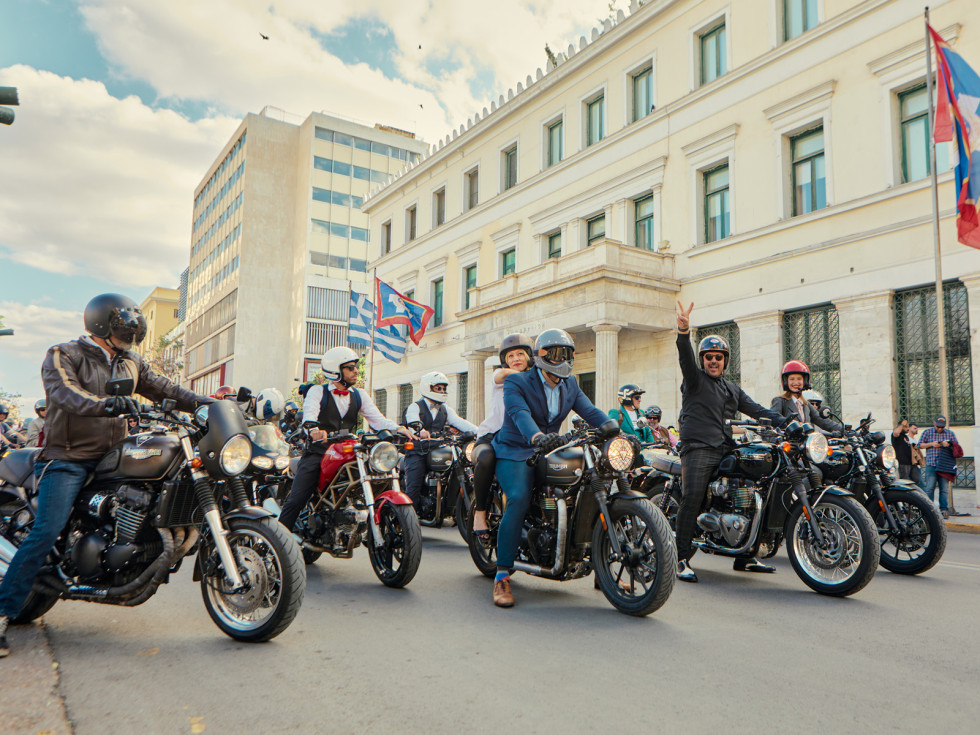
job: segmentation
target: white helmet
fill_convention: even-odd
[[[816,403],[818,407],[825,401],[822,395],[817,391],[813,389],[808,389],[803,391],[802,396],[807,401],[812,403]]]
[[[268,421],[281,413],[285,405],[285,400],[281,392],[276,388],[266,388],[261,391],[256,398],[255,413],[257,418],[263,421]]]
[[[353,350],[347,347],[339,346],[330,349],[325,352],[321,361],[322,372],[326,378],[332,381],[338,381],[343,382],[342,377],[341,366],[349,363],[359,361],[359,356]]]
[[[447,394],[434,392],[431,386],[438,385],[444,385],[448,388],[449,382],[447,376],[440,372],[430,372],[423,376],[420,383],[420,389],[423,396],[431,401],[439,403],[444,403],[447,398]]]

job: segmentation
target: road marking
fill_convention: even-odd
[[[945,561],[941,561],[939,565],[954,567],[960,569],[965,569],[977,571],[980,571],[980,564],[966,563],[961,562]]]

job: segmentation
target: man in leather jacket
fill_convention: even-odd
[[[146,321],[135,302],[118,294],[103,294],[92,299],[85,309],[84,320],[88,334],[76,340],[50,347],[42,367],[42,378],[47,398],[47,415],[45,425],[45,444],[35,464],[38,493],[38,512],[30,534],[16,552],[0,585],[0,658],[10,653],[5,634],[9,620],[18,615],[32,588],[35,578],[68,519],[77,494],[104,454],[127,434],[126,421],[122,416],[135,411],[137,407],[132,398],[106,395],[106,384],[109,379],[131,378],[135,392],[152,400],[175,399],[180,410],[191,411],[212,401],[178,386],[152,371],[137,353],[131,351],[146,335]]]
[[[676,342],[683,376],[681,413],[679,417],[682,472],[682,497],[676,520],[676,534],[678,558],[678,579],[690,582],[699,581],[688,563],[694,552],[691,546],[697,516],[706,495],[708,484],[726,453],[734,443],[730,426],[724,422],[741,412],[754,418],[766,418],[781,426],[787,421],[779,414],[756,403],[738,386],[723,377],[730,355],[727,342],[714,334],[701,340],[697,361],[691,344],[689,318],[693,303],[686,309],[678,302]],[[774,568],[760,563],[751,557],[737,557],[733,567],[736,571],[775,572]]]

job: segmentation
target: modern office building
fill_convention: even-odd
[[[246,385],[256,391],[274,385],[288,394],[298,379],[306,378],[328,347],[346,344],[349,288],[367,291],[368,221],[360,207],[367,191],[414,161],[427,147],[410,133],[379,125],[370,127],[317,112],[296,122],[280,111],[269,108],[246,117],[195,189],[189,273],[187,279],[186,372],[193,390],[209,394],[222,384]]]
[[[700,0],[654,0],[623,12],[576,42],[431,148],[419,163],[370,195],[363,205],[371,218],[372,266],[385,281],[433,306],[436,314],[423,341],[400,366],[376,359],[373,387],[392,417],[417,394],[420,375],[435,368],[451,375],[453,400],[475,422],[483,417],[489,371],[502,336],[518,330],[533,336],[549,326],[567,329],[577,342],[576,377],[602,409],[614,408],[618,385],[637,382],[673,424],[680,406],[680,378],[674,332],[676,302],[691,303],[698,334],[720,333],[733,344],[730,375],[765,405],[780,391],[779,368],[790,357],[809,362],[816,386],[849,421],[871,411],[885,430],[901,415],[928,426],[940,407],[932,199],[926,109],[926,51],[922,4],[895,0]],[[956,242],[953,172],[947,144],[939,149],[939,201],[951,423],[971,456],[980,438],[974,430],[980,383],[980,254]],[[931,2],[932,24],[973,67],[980,70],[980,5],[972,0]]]

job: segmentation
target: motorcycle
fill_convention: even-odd
[[[288,473],[291,459],[289,446],[278,429],[274,424],[253,422],[248,428],[248,435],[252,445],[252,458],[243,475],[250,497],[255,504],[260,505],[268,498],[277,499],[285,488],[287,491],[290,480]]]
[[[774,429],[766,419],[727,422],[733,426],[753,426],[760,439],[735,445],[723,458],[699,513],[692,546],[706,553],[729,557],[752,556],[767,558],[775,555],[784,539],[793,569],[807,586],[819,593],[832,596],[849,596],[861,590],[871,581],[879,562],[880,550],[872,518],[851,492],[835,485],[809,486],[811,464],[822,464],[827,458],[828,440],[811,425],[793,421],[782,430]],[[654,499],[662,510],[675,518],[681,497],[681,487],[678,481],[671,490]],[[680,463],[676,462],[675,477],[680,480]]]
[[[910,481],[896,478],[898,465],[894,450],[883,432],[870,432],[870,426],[874,421],[870,414],[855,428],[844,425],[844,439],[831,439],[831,453],[821,467],[824,478],[846,488],[858,498],[874,520],[881,545],[880,565],[889,571],[900,574],[920,574],[934,567],[943,555],[947,540],[947,530],[939,510],[918,486]],[[823,406],[820,413],[844,423]]]
[[[529,510],[526,515],[514,568],[534,576],[562,581],[585,577],[595,569],[597,582],[607,600],[620,612],[643,617],[662,607],[673,589],[677,561],[675,541],[663,513],[641,494],[630,489],[625,476],[634,461],[633,443],[621,436],[608,437],[589,429],[577,429],[562,437],[565,444],[546,454],[536,452],[527,462],[535,467],[536,481]],[[489,537],[485,542],[472,533],[469,542],[471,556],[478,569],[489,578],[496,573],[496,543],[503,505],[501,490],[494,484],[488,506]]]
[[[297,543],[270,513],[250,504],[240,475],[251,459],[245,420],[237,406],[225,400],[200,408],[190,421],[176,415],[176,402],[168,398],[156,407],[141,407],[137,418],[160,427],[124,438],[104,456],[77,497],[67,523],[15,622],[28,622],[43,615],[61,598],[133,607],[146,601],[176,572],[185,557],[197,551],[192,580],[200,583],[204,605],[213,621],[226,635],[243,642],[267,641],[283,632],[298,614],[304,596],[306,575]],[[31,490],[37,449],[10,453],[0,464],[0,475],[5,481],[0,499],[0,578],[5,574],[17,548],[27,537],[33,516]],[[132,395],[133,379],[116,379],[106,385],[108,395]],[[225,510],[218,501],[221,481],[228,487],[232,504]]]
[[[380,581],[388,587],[404,587],[414,578],[420,564],[422,545],[419,521],[410,498],[401,491],[396,471],[399,455],[398,447],[384,434],[363,434],[357,437],[344,430],[327,435],[328,447],[322,459],[318,489],[298,518],[293,531],[303,538],[302,553],[306,564],[312,564],[325,552],[336,558],[351,558],[356,547],[366,544],[373,570]],[[278,500],[267,499],[263,505],[277,514],[288,493],[289,487],[285,487]]]
[[[473,435],[464,433],[457,435],[446,434],[428,439],[429,450],[426,459],[427,472],[422,487],[417,512],[421,526],[440,528],[449,520],[453,521],[464,541],[468,540],[469,532],[466,520],[471,510],[473,498],[471,462]],[[469,455],[465,452],[469,447]]]

